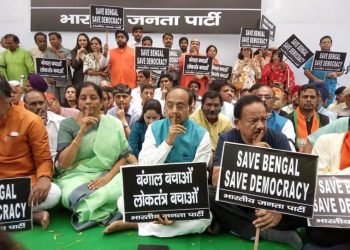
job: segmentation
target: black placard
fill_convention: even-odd
[[[114,30],[123,29],[124,27],[124,9],[120,7],[110,6],[94,5],[90,5],[90,28],[95,29],[110,29]]]
[[[142,69],[151,70],[166,70],[169,65],[169,49],[165,48],[145,47],[135,47],[135,66],[137,70],[144,70]]]
[[[212,66],[212,63],[213,59],[205,56],[204,56],[185,55],[184,65],[183,74],[196,75],[210,75]]]
[[[337,52],[329,51],[331,52],[320,51],[316,51],[315,54],[312,66],[312,70],[330,71],[333,72],[341,72],[344,70],[344,66],[347,52]]]
[[[179,69],[179,57],[180,57],[182,52],[179,50],[169,50],[169,66],[170,64],[173,68],[178,69]]]
[[[134,166],[122,167],[124,207],[124,221],[131,222],[147,222],[154,221],[160,215],[166,215],[168,218],[176,220],[194,220],[204,218],[209,218],[209,208],[208,193],[206,163],[180,163],[178,164],[168,164],[149,166]]]
[[[294,34],[288,38],[279,48],[280,51],[298,68],[300,68],[307,60],[313,56],[313,52],[299,39]]]
[[[67,79],[68,68],[67,61],[66,59],[52,59],[40,58],[36,58],[36,73],[41,76],[44,77],[59,79]]]
[[[32,229],[32,213],[31,208],[28,204],[28,200],[31,189],[31,181],[30,177],[24,177],[22,178],[17,178],[1,179],[0,182],[0,229],[7,231],[23,231]]]
[[[350,196],[349,198],[350,190],[350,175],[318,175],[318,185],[316,190],[314,210],[313,218],[308,220],[309,226],[316,227],[345,228],[350,228]]]
[[[269,30],[269,38],[273,41],[274,41],[276,29],[276,25],[271,22],[266,16],[262,15],[260,26],[261,29]]]
[[[242,28],[241,31],[240,43],[240,47],[259,48],[268,48],[269,40],[269,32],[268,30],[260,29]]]
[[[303,154],[280,150],[257,147],[240,144],[225,142],[224,147],[221,165],[219,184],[217,189],[216,200],[254,208],[261,208],[276,211],[287,214],[303,217],[312,217],[313,209],[316,180],[317,156],[313,155]]]
[[[212,65],[211,78],[214,80],[223,80],[228,81],[231,77],[232,71],[232,67],[230,66],[214,64]]]

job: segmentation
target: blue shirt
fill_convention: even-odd
[[[245,144],[246,144],[243,140],[241,136],[240,131],[236,129],[232,129],[232,130],[220,135],[219,140],[217,145],[216,154],[213,164],[213,166],[220,166],[221,162],[223,147],[225,141],[230,142]],[[262,140],[264,142],[268,143],[272,148],[291,151],[291,149],[287,138],[284,134],[277,132],[274,131],[268,128]]]

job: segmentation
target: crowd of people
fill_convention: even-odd
[[[33,208],[33,221],[46,229],[49,224],[49,209],[61,202],[63,206],[72,211],[72,225],[78,232],[100,223],[106,225],[105,234],[133,228],[142,236],[171,237],[193,233],[206,233],[216,234],[221,230],[227,230],[231,233],[247,240],[254,240],[256,228],[262,229],[260,237],[264,239],[288,244],[302,250],[303,242],[295,229],[305,227],[309,242],[303,249],[349,249],[348,229],[320,228],[308,227],[305,219],[263,209],[253,209],[215,201],[215,190],[218,183],[223,146],[225,141],[271,148],[315,154],[319,156],[318,174],[348,174],[350,164],[350,86],[337,87],[337,79],[343,73],[311,70],[312,58],[304,65],[305,82],[301,85],[295,82],[293,70],[285,61],[281,52],[275,48],[253,50],[249,48],[241,48],[238,58],[233,61],[232,78],[226,80],[214,79],[208,75],[182,74],[185,55],[202,55],[213,58],[213,64],[219,64],[217,47],[210,44],[203,55],[200,51],[200,40],[181,37],[178,44],[181,51],[178,66],[170,65],[166,71],[135,70],[135,46],[151,47],[153,43],[151,36],[144,36],[142,26],[135,26],[132,31],[133,41],[129,41],[129,34],[124,30],[116,30],[115,37],[118,47],[111,49],[97,37],[90,38],[84,33],[78,34],[75,47],[71,50],[63,47],[61,34],[54,32],[47,34],[39,32],[34,35],[35,46],[29,50],[19,47],[20,41],[15,34],[7,34],[1,39],[0,71],[0,178],[30,176],[32,181],[29,203]],[[208,219],[185,221],[172,221],[166,217],[158,217],[154,223],[124,223],[122,219],[123,205],[120,168],[128,164],[160,164],[177,162],[206,162],[208,170],[209,196],[212,216]],[[73,72],[69,68],[67,79],[44,78],[35,73],[35,58],[66,59]],[[330,51],[332,43],[330,35],[320,38],[320,50]],[[165,48],[174,49],[172,33],[165,33],[162,38]]]

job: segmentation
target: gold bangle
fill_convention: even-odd
[[[76,144],[79,148],[80,145],[75,139],[71,142],[73,142],[73,144]]]

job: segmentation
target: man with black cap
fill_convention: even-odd
[[[110,50],[109,53],[110,60],[109,64],[110,70],[111,82],[113,87],[120,83],[125,83],[131,88],[136,88],[136,74],[134,62],[135,62],[135,52],[133,48],[126,46],[129,39],[128,33],[124,30],[117,30],[115,33],[115,37],[118,47]]]

